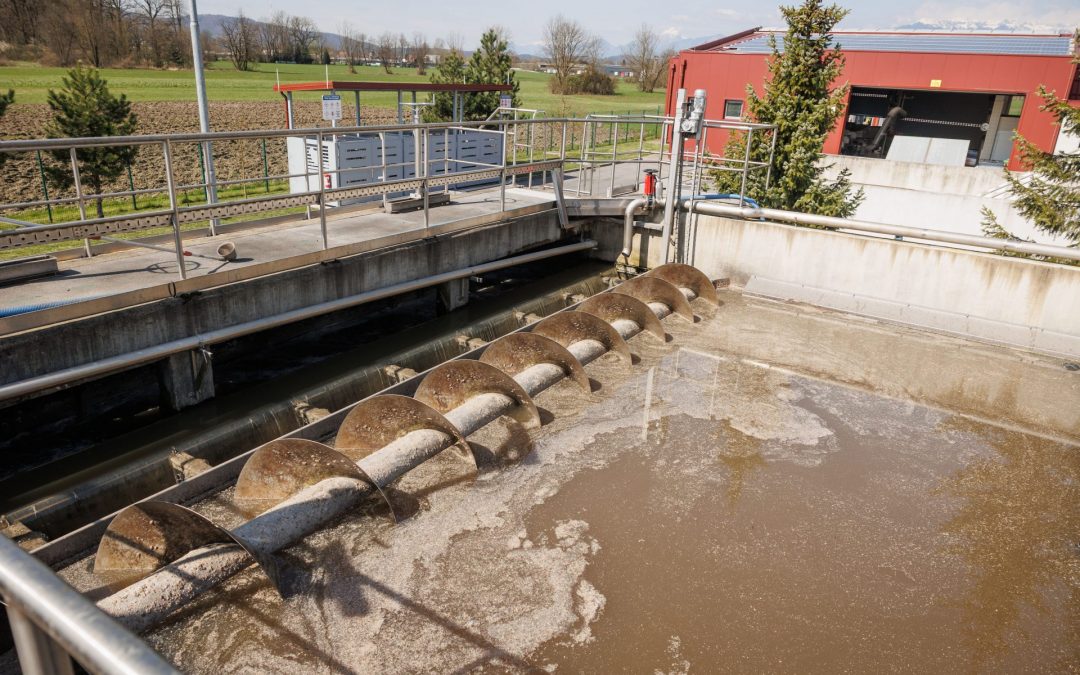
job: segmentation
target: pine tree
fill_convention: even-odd
[[[14,90],[8,90],[7,94],[0,94],[0,118],[3,118],[9,105],[14,102]],[[0,167],[2,167],[7,159],[7,153],[0,153]]]
[[[482,36],[480,46],[472,55],[466,69],[466,81],[472,84],[510,84],[514,107],[520,106],[519,91],[519,83],[515,80],[512,68],[512,60],[507,42],[496,29],[490,28]],[[466,120],[484,120],[499,107],[500,92],[480,92],[469,95],[466,105]]]
[[[781,51],[774,36],[770,38],[772,56],[768,64],[769,76],[764,85],[764,93],[759,97],[751,83],[747,87],[747,108],[750,121],[776,125],[776,142],[767,189],[765,170],[751,170],[747,178],[746,195],[767,207],[840,217],[851,216],[864,197],[861,189],[853,192],[848,170],[841,171],[831,182],[823,176],[829,167],[820,163],[824,140],[834,127],[848,89],[846,85],[834,88],[832,84],[842,72],[845,60],[839,45],[834,45],[830,31],[848,12],[837,5],[825,5],[819,0],[806,0],[799,7],[780,6],[788,27]],[[716,171],[713,175],[718,192],[738,193],[741,186],[741,172]],[[755,132],[749,156],[753,161],[768,162],[771,139],[761,132]],[[742,159],[745,152],[746,136],[734,134],[725,151],[726,157]]]
[[[63,81],[63,90],[48,92],[47,101],[53,116],[47,127],[47,134],[49,138],[119,136],[135,134],[137,119],[126,96],[115,97],[108,90],[107,83],[96,69],[80,66],[69,71]],[[105,184],[121,175],[136,156],[137,146],[103,146],[88,148],[80,148],[77,153],[81,183],[90,187],[93,194],[101,194]],[[75,182],[71,170],[69,150],[61,150],[52,153],[60,166],[47,166],[46,171],[54,182],[66,188]],[[102,199],[96,198],[97,216],[104,217]]]
[[[1045,233],[1063,237],[1074,245],[1080,245],[1080,151],[1057,154],[1044,151],[1017,134],[1016,139],[1022,163],[1031,168],[1032,173],[1023,179],[1006,170],[1005,174],[1017,210],[1039,230]],[[1045,101],[1041,109],[1052,113],[1058,121],[1061,134],[1080,136],[1080,110],[1041,86],[1037,94]],[[983,232],[989,236],[1004,238],[1014,238],[998,224],[994,215],[989,209],[984,208]],[[1080,41],[1080,30],[1076,38]]]
[[[445,55],[430,76],[430,82],[438,84],[461,84],[465,82],[466,74],[465,61],[460,53],[455,48]],[[453,93],[436,93],[433,99],[433,105],[424,110],[424,119],[428,122],[451,121],[453,114]]]

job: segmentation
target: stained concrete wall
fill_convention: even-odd
[[[159,344],[424,277],[495,260],[567,237],[554,211],[546,211],[506,222],[450,233],[407,244],[366,253],[203,291],[190,297],[168,299],[0,338],[0,383],[10,383]]]
[[[730,277],[733,283],[758,294],[808,302],[812,304],[1080,359],[1080,267],[1051,264],[957,249],[759,221],[747,221],[701,215],[694,222],[690,262],[713,278]],[[597,254],[613,261],[621,246],[621,225],[594,225],[594,235],[602,242]],[[645,254],[649,267],[662,262],[657,232],[646,230]],[[639,264],[642,230],[635,235],[635,252],[630,264]]]
[[[832,178],[843,169],[850,170],[852,183],[863,189],[866,198],[852,217],[862,220],[977,235],[981,235],[982,208],[990,208],[1003,228],[1020,237],[1048,244],[1068,244],[1064,239],[1040,232],[1017,211],[1004,188],[1006,182],[1002,169],[987,167],[958,167],[843,156],[826,156],[822,163],[831,165],[826,174]]]

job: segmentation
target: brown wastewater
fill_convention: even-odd
[[[446,453],[412,471],[389,492],[401,520],[395,525],[379,507],[348,516],[282,553],[287,565],[303,580],[304,592],[282,601],[260,573],[252,568],[187,607],[146,639],[182,671],[203,673],[599,672],[879,672],[883,671],[1076,672],[1080,645],[1080,448],[1073,439],[1013,422],[1024,401],[977,400],[983,378],[993,379],[984,390],[1034,391],[1066,380],[1037,359],[1017,359],[1014,352],[724,293],[718,309],[695,300],[696,323],[667,317],[668,342],[643,334],[632,338],[633,366],[608,354],[586,367],[594,391],[587,394],[567,379],[535,397],[545,424],[531,433],[504,417],[470,437],[481,467],[477,474]],[[194,508],[230,528],[246,519],[227,490]],[[80,590],[106,589],[87,559],[62,572]],[[905,366],[905,358],[932,346],[942,356],[931,377]],[[945,391],[962,391],[966,398],[951,409]]]

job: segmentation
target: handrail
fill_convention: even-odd
[[[534,125],[558,123],[585,123],[587,118],[568,118],[502,119],[468,122],[446,122],[340,127],[329,128],[324,127],[281,129],[143,135],[42,139],[28,139],[0,141],[0,152],[17,152],[35,150],[48,150],[115,145],[119,146],[160,144],[166,140],[177,143],[273,138],[281,138],[293,136],[340,135],[355,133],[373,133],[402,132],[410,130],[438,130],[460,128],[476,129],[493,125],[507,126],[516,125]]]
[[[72,672],[71,657],[92,673],[106,675],[171,675],[179,672],[140,639],[59,578],[45,565],[21,549],[6,537],[0,535],[0,594],[6,603],[21,669],[28,675]]]
[[[825,216],[768,208],[758,208],[693,201],[682,199],[680,209],[708,215],[736,217],[755,220],[763,219],[784,222],[797,225],[811,225],[836,229],[887,235],[989,249],[998,251],[1080,261],[1080,248],[1018,241],[929,229]]]

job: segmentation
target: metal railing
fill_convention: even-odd
[[[21,549],[5,536],[0,535],[0,594],[6,607],[20,667],[25,675],[53,675],[74,673],[72,658],[90,673],[106,675],[163,675],[179,672],[136,636],[100,610],[88,599],[66,584],[45,565]]]
[[[53,175],[67,170],[68,193],[49,192],[42,170],[44,198],[0,203],[0,221],[15,229],[0,229],[0,251],[56,242],[83,240],[86,257],[92,255],[90,241],[156,230],[170,233],[179,276],[186,279],[182,231],[203,223],[212,224],[223,219],[266,215],[285,210],[317,211],[323,250],[329,247],[327,212],[347,202],[407,193],[423,200],[424,224],[431,225],[428,197],[433,188],[446,192],[454,186],[488,180],[500,186],[500,206],[505,208],[505,187],[518,175],[531,186],[533,176],[551,174],[552,181],[568,165],[579,164],[578,194],[598,167],[610,165],[613,179],[618,165],[635,164],[638,177],[646,164],[654,163],[662,170],[671,161],[660,154],[650,157],[644,140],[659,136],[661,149],[672,119],[658,116],[637,116],[613,121],[618,128],[610,153],[598,145],[603,135],[597,127],[613,123],[608,117],[544,118],[531,115],[469,123],[445,123],[161,135],[0,141],[0,153],[51,157]],[[84,166],[88,155],[105,147],[120,148],[137,147],[142,154],[142,181],[161,177],[155,184],[136,186],[132,177],[125,189],[88,189]],[[222,152],[232,144],[254,143],[263,157],[247,164],[264,168],[256,175],[226,176],[221,166],[216,177],[191,166],[199,178],[185,181],[182,154],[189,157],[192,147],[203,168],[202,150],[212,143]],[[346,138],[371,134],[383,139],[381,161],[364,169],[330,166],[325,148],[338,137]],[[450,156],[448,148],[453,137],[465,134],[495,134],[502,149],[501,163],[490,163]],[[315,155],[290,170],[270,172],[266,143],[300,137]],[[388,137],[413,135],[414,157],[387,157]],[[638,149],[629,152],[618,149],[618,133],[638,138]],[[366,170],[371,176],[361,184],[348,183],[344,178]],[[575,128],[582,128],[578,156],[574,158]],[[56,222],[55,215],[73,207],[78,212]],[[549,150],[541,148],[536,134],[545,134]],[[430,151],[437,140],[443,142],[441,154]],[[93,205],[99,205],[98,214],[89,213]],[[699,162],[704,150],[692,153]]]

